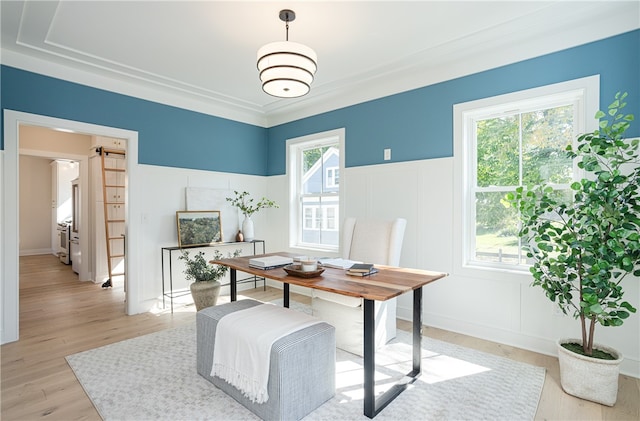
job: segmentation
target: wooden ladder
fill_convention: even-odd
[[[113,278],[119,276],[125,277],[124,263],[125,255],[125,189],[126,155],[126,151],[119,149],[110,149],[100,146],[96,151],[100,154],[101,159],[105,233],[107,260],[109,279],[101,285],[104,289],[113,286]]]

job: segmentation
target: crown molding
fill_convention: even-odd
[[[59,60],[48,60],[6,49],[0,49],[0,64],[87,86],[176,107],[249,124],[266,127],[267,122],[265,114],[259,110],[237,105],[231,101],[215,100],[207,96],[169,86],[162,86],[156,82],[123,74],[117,74],[108,70],[93,69],[89,70],[75,66],[59,63]]]

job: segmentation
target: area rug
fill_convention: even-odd
[[[112,344],[65,357],[102,418],[107,420],[254,420],[256,416],[196,373],[196,334],[195,323]],[[429,338],[422,338],[422,376],[379,414],[375,420],[534,420],[545,377],[545,369]],[[307,416],[304,420],[368,420],[363,414],[363,379],[362,358],[337,349],[336,396]],[[411,341],[409,332],[398,331],[398,338],[376,354],[376,394],[388,388],[411,369]]]

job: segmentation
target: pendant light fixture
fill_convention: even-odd
[[[289,22],[295,21],[295,12],[288,9],[280,10],[279,17],[286,25],[286,42],[273,42],[265,45],[257,51],[257,66],[262,84],[263,91],[272,96],[284,98],[300,97],[308,93],[317,68],[317,55],[312,49],[302,44],[290,42],[288,38]]]

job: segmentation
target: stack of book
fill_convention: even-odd
[[[273,255],[275,256],[267,256],[263,257],[253,258],[249,260],[249,266],[253,268],[261,269],[266,270],[278,268],[285,266],[289,264],[293,263],[293,259],[289,257],[281,256]]]
[[[374,274],[379,271],[372,264],[362,263],[359,264],[354,264],[347,270],[346,274],[353,276],[366,276]]]
[[[354,264],[362,262],[347,259],[337,258],[332,258],[325,257],[317,259],[322,266],[332,268],[343,269],[347,269],[351,268]]]

